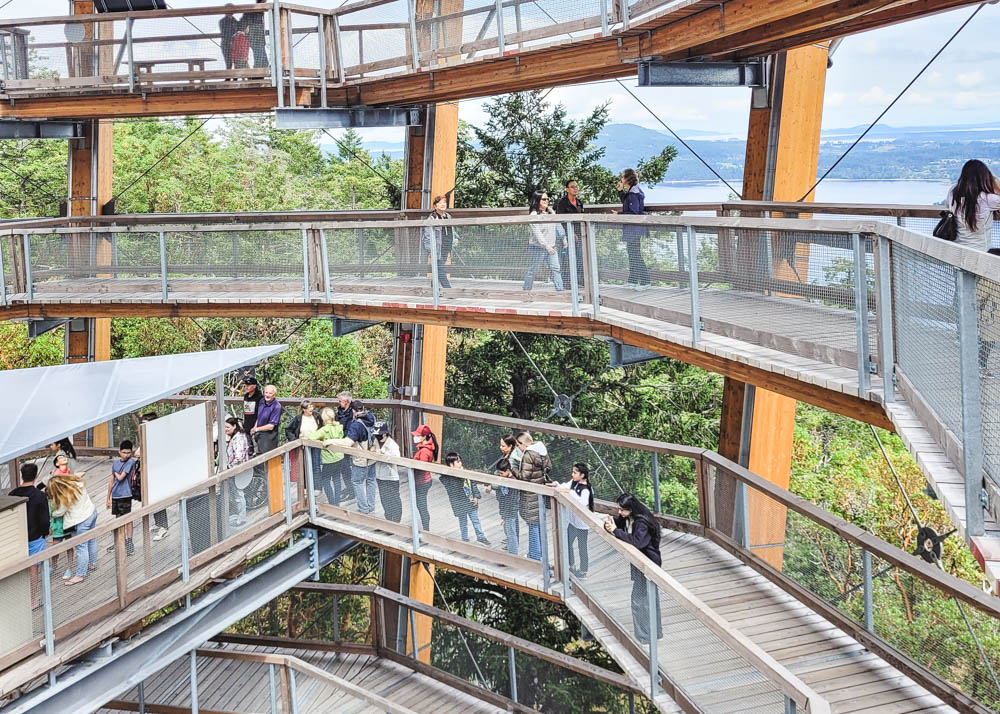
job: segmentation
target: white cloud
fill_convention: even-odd
[[[895,97],[880,86],[874,85],[860,96],[858,101],[863,104],[867,104],[884,105],[890,102]]]
[[[960,73],[954,78],[957,84],[964,89],[972,89],[982,84],[985,78],[983,73],[980,69],[975,71]]]
[[[847,95],[845,92],[835,91],[828,91],[824,100],[824,106],[827,108],[837,108],[843,106],[847,99]]]

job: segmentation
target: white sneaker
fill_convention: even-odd
[[[158,541],[166,538],[169,533],[168,529],[160,527],[156,527],[156,532],[151,535],[151,541]]]

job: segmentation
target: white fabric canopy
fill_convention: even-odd
[[[0,464],[11,459],[150,404],[226,373],[257,362],[286,350],[287,344],[225,350],[0,371],[0,391],[7,406],[0,411]]]

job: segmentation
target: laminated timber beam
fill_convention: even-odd
[[[635,75],[635,66],[626,60],[659,55],[665,62],[704,55],[734,57],[756,56],[973,4],[968,0],[917,0],[886,4],[877,0],[764,0],[731,0],[673,22],[655,17],[624,34],[577,40],[555,46],[460,65],[422,68],[420,72],[374,79],[328,90],[329,106],[367,105],[372,106],[432,103],[589,81]],[[242,113],[270,111],[275,103],[275,88],[263,86],[248,89],[194,90],[88,96],[21,98],[0,105],[0,117],[28,119],[151,116],[208,113]],[[296,86],[296,105],[311,106],[313,88]]]

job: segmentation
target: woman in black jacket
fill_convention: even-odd
[[[635,547],[646,557],[658,566],[662,564],[659,548],[661,531],[653,515],[646,506],[629,493],[623,493],[617,498],[618,516],[608,518],[605,522],[605,529],[619,539]],[[632,583],[631,604],[634,630],[637,640],[643,644],[649,644],[649,608],[646,576],[636,566],[630,566]],[[657,639],[662,638],[662,623],[658,598],[656,602],[657,626]]]
[[[585,230],[584,222],[573,222],[572,227],[572,241],[569,235],[564,243],[565,247],[560,250],[560,263],[563,282],[565,286],[570,286],[570,273],[569,244],[574,243],[575,259],[575,269],[578,287],[584,286],[583,257],[583,238]],[[584,212],[584,205],[579,196],[579,189],[577,181],[570,179],[564,183],[565,193],[555,204],[555,213],[560,214],[580,214]]]

